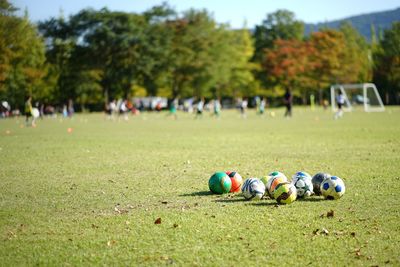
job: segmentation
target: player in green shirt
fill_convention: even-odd
[[[32,105],[31,100],[32,102],[32,98],[33,97],[29,96],[26,101],[25,104],[25,110],[26,122],[26,126],[29,126],[29,122],[31,116],[32,118]],[[32,127],[34,124],[34,120],[32,120],[32,125],[31,123]]]

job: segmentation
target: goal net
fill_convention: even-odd
[[[375,85],[371,83],[365,83],[361,84],[347,84],[331,85],[331,100],[332,110],[335,111],[337,110],[337,97],[340,91],[344,99],[343,111],[352,111],[355,109],[362,109],[366,112],[378,112],[386,110],[377,89]]]

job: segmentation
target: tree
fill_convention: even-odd
[[[227,60],[224,61],[230,66],[230,78],[228,84],[224,87],[225,91],[220,94],[227,96],[239,97],[255,95],[262,93],[259,89],[259,85],[254,76],[253,73],[258,67],[258,63],[251,62],[254,52],[254,45],[249,31],[245,27],[242,29],[229,32],[232,38],[227,45],[231,49],[231,53],[226,53]]]
[[[393,23],[392,28],[385,30],[383,39],[380,45],[381,49],[377,50],[374,55],[374,60],[376,63],[374,67],[374,81],[384,94],[386,104],[398,104],[400,101],[400,22],[395,22],[397,23]]]
[[[276,40],[272,49],[266,50],[265,60],[263,66],[266,71],[266,74],[273,83],[282,87],[286,90],[290,90],[297,94],[301,94],[306,89],[308,89],[310,74],[314,69],[315,66],[311,60],[313,53],[314,55],[315,50],[311,43],[307,41],[295,40],[283,40],[280,39]]]
[[[360,33],[348,23],[341,24],[339,31],[343,33],[345,44],[345,48],[341,58],[340,57],[341,70],[340,75],[338,78],[338,83],[362,83],[371,81],[372,75],[372,62],[371,53],[368,45],[364,37],[360,35]]]
[[[314,50],[314,52],[311,56],[310,61],[312,65],[312,70],[310,74],[311,83],[310,87],[319,92],[319,100],[322,101],[324,96],[323,95],[324,90],[328,88],[331,84],[338,83],[342,72],[342,60],[345,54],[345,39],[343,33],[335,30],[326,29],[319,32],[316,32],[311,35],[310,43]]]
[[[266,50],[273,49],[276,40],[280,39],[283,40],[302,40],[304,33],[304,24],[300,21],[296,19],[294,13],[287,10],[279,10],[273,13],[268,14],[266,19],[261,24],[256,26],[254,34],[255,44],[255,50],[253,58],[253,61],[261,66],[265,66],[265,60]],[[264,87],[271,87],[274,85],[269,78],[265,76],[266,70],[262,68],[260,71],[256,71],[255,74],[258,80],[260,80]]]
[[[264,49],[273,47],[275,40],[279,39],[286,40],[302,40],[304,33],[304,23],[298,20],[297,21],[293,12],[286,10],[279,10],[275,12],[267,15],[267,18],[263,21],[261,25],[257,25],[255,29],[254,35],[255,41],[255,52],[254,56],[255,60],[260,62],[263,61]]]
[[[2,0],[0,4],[0,96],[8,100],[13,105],[21,108],[24,102],[24,98],[28,95],[32,95],[34,98],[38,95],[42,85],[42,78],[46,75],[45,60],[45,49],[43,41],[38,34],[36,27],[29,22],[26,14],[24,18],[15,17],[14,13],[16,10],[8,1]]]

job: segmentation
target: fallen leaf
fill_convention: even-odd
[[[109,246],[109,247],[117,243],[116,242],[115,240],[111,240],[107,242],[107,246]]]
[[[342,235],[345,233],[342,231],[334,231],[333,233],[336,235]]]
[[[321,234],[328,235],[329,235],[329,231],[327,229],[323,228],[322,228],[321,232],[323,233]]]
[[[119,203],[118,205],[114,207],[114,209],[117,213],[121,214],[128,213],[128,210],[124,209],[122,209],[119,207]]]
[[[161,224],[161,218],[157,218],[154,223],[157,224]]]
[[[330,217],[334,217],[334,210],[331,210],[327,212],[327,217],[329,218]]]
[[[121,214],[121,212],[117,206],[115,206],[114,209],[117,213]]]
[[[8,231],[7,236],[8,240],[10,240],[17,237],[17,235],[12,231]]]

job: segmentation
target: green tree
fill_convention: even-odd
[[[334,30],[326,29],[319,32],[316,32],[311,35],[310,42],[311,46],[314,50],[309,59],[313,68],[309,74],[311,80],[310,87],[319,91],[320,102],[323,99],[325,90],[332,84],[338,83],[342,72],[342,60],[345,54],[345,38],[342,32]]]
[[[381,48],[376,51],[374,55],[375,64],[374,69],[374,82],[380,90],[384,95],[384,99],[387,104],[398,104],[400,101],[400,22],[395,22],[397,23],[393,23],[392,28],[385,30],[384,34],[383,39],[380,44]]]
[[[339,83],[360,83],[367,82],[371,81],[372,75],[372,61],[370,49],[367,42],[363,36],[361,36],[359,32],[348,23],[341,24],[339,31],[343,34],[345,43],[344,52],[340,60],[341,67],[341,71],[337,79]]]
[[[226,61],[231,67],[231,71],[229,83],[226,87],[225,96],[243,97],[244,96],[261,95],[264,93],[260,90],[259,85],[253,74],[253,72],[258,69],[258,63],[251,62],[254,52],[254,43],[249,31],[244,27],[243,29],[239,30],[230,31],[233,39],[229,42],[228,47],[232,50],[231,53],[227,54],[228,60]]]
[[[266,19],[261,24],[256,26],[254,34],[255,44],[255,50],[253,58],[253,61],[260,66],[265,66],[265,60],[266,50],[273,49],[276,40],[280,39],[285,40],[302,40],[304,33],[304,24],[295,18],[295,14],[293,12],[286,10],[279,10],[273,13],[268,14]],[[254,73],[263,86],[267,88],[275,85],[272,80],[266,76],[267,70],[262,68]]]
[[[302,40],[304,33],[304,23],[298,20],[297,21],[293,12],[286,10],[279,10],[275,12],[268,14],[266,19],[261,24],[256,26],[254,34],[255,42],[255,51],[254,58],[259,62],[263,62],[264,50],[267,48],[272,48],[274,44],[275,40],[279,39],[288,40]]]
[[[35,26],[29,22],[26,14],[24,18],[20,18],[14,15],[16,10],[8,1],[2,0],[0,4],[0,96],[8,100],[12,105],[22,108],[26,95],[32,95],[37,100],[41,90],[41,86],[43,86],[42,79],[46,74],[45,61],[45,49],[43,40],[41,39]]]

